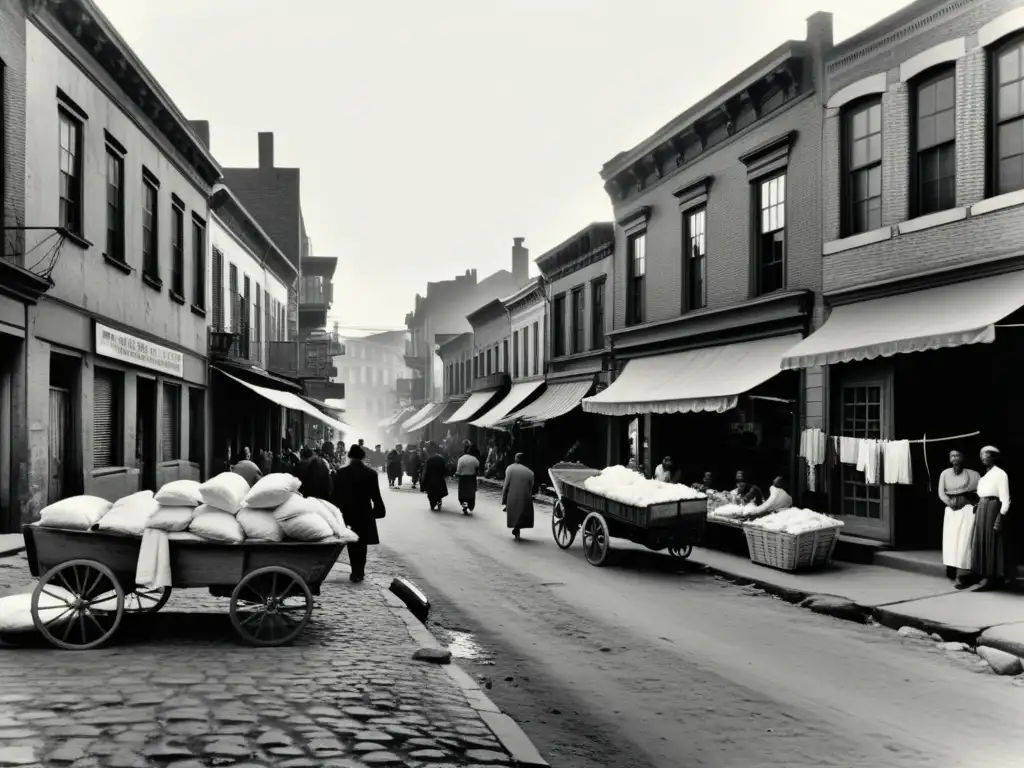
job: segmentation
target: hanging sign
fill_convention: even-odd
[[[95,323],[95,350],[96,354],[126,363],[182,378],[184,374],[184,355],[180,352],[145,340],[115,329]]]

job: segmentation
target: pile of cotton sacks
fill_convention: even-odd
[[[701,500],[706,498],[705,494],[686,485],[666,483],[646,478],[644,475],[620,465],[615,465],[602,470],[600,474],[588,478],[583,482],[586,489],[601,496],[626,504],[642,507],[655,504],[669,503],[687,500]]]
[[[288,473],[275,473],[262,477],[251,489],[243,476],[225,471],[203,483],[190,480],[178,480],[167,483],[158,492],[141,491],[122,498],[114,503],[92,496],[76,496],[49,505],[41,513],[39,526],[75,530],[96,530],[141,537],[147,529],[168,532],[176,540],[196,540],[226,543],[241,543],[247,540],[279,542],[284,540],[309,541],[339,540],[346,543],[357,541],[358,537],[346,527],[340,510],[328,502],[299,495],[300,481]]]

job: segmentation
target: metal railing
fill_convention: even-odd
[[[331,339],[321,340],[293,341],[273,341],[267,343],[268,352],[266,368],[271,372],[288,377],[325,379],[337,376],[337,368],[333,365]]]

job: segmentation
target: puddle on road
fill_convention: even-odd
[[[476,661],[485,661],[490,660],[491,656],[476,640],[473,633],[448,629],[444,629],[443,633],[447,648],[452,654],[453,658]]]

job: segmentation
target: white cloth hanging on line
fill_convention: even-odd
[[[912,476],[910,446],[910,441],[906,440],[888,441],[884,448],[884,483],[889,484],[895,484],[908,485],[912,484]]]
[[[871,439],[861,439],[859,443],[857,469],[865,473],[865,482],[870,485],[878,485],[881,479],[882,455],[886,441]]]
[[[839,442],[840,452],[839,456],[841,463],[849,465],[856,466],[858,462],[858,454],[860,446],[860,439],[852,437],[840,437]]]

